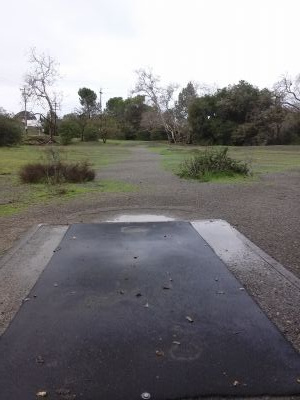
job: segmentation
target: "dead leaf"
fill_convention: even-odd
[[[163,288],[165,290],[169,290],[172,288],[170,286],[166,285],[164,285]]]
[[[45,361],[44,360],[42,356],[37,356],[36,359],[36,363],[40,364],[44,364]]]
[[[47,397],[47,395],[48,395],[46,391],[40,391],[36,393],[36,396],[39,397]]]
[[[26,298],[25,298],[22,300],[23,302],[24,303],[30,300],[30,298],[28,297]]]
[[[156,352],[155,352],[158,357],[163,357],[164,356],[164,352],[161,350],[156,350]]]
[[[299,383],[300,385],[300,377],[297,378],[297,383]]]
[[[233,386],[235,386],[235,387],[241,384],[240,383],[240,382],[236,380],[233,382]]]
[[[190,316],[186,316],[186,319],[191,323],[195,322],[194,321]]]
[[[73,240],[77,239],[76,236],[73,236],[72,238]]]

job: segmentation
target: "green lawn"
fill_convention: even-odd
[[[234,146],[228,146],[230,156],[236,159],[248,162],[253,173],[253,179],[256,179],[261,173],[279,172],[296,169],[300,169],[300,145],[293,145],[285,146],[282,145],[278,146],[242,146],[238,147]],[[162,162],[165,169],[175,172],[176,173],[181,162],[186,159],[196,154],[206,148],[199,146],[192,146],[168,145],[158,144],[156,145],[150,144],[149,149],[163,156]],[[240,177],[236,178],[225,178],[215,179],[215,181],[225,182],[230,181],[245,181],[245,179]]]
[[[81,184],[46,185],[42,184],[22,184],[19,179],[18,172],[23,164],[30,162],[45,160],[47,156],[45,152],[48,148],[47,146],[18,146],[20,147],[0,148],[0,216],[5,216],[17,213],[27,208],[31,205],[40,203],[59,202],[63,202],[77,196],[81,196],[96,192],[127,192],[136,190],[135,186],[117,180],[111,181],[101,181],[97,180]],[[116,141],[111,143],[78,143],[67,146],[53,146],[58,150],[63,161],[74,162],[82,160],[88,160],[94,169],[98,170],[112,163],[120,162],[130,156],[130,147]]]

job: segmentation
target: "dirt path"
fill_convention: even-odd
[[[138,191],[130,193],[99,193],[76,199],[58,206],[54,204],[45,207],[41,205],[32,207],[24,213],[9,217],[1,218],[0,244],[2,249],[7,249],[23,232],[36,223],[64,223],[99,221],[106,220],[120,213],[155,213],[185,219],[218,218],[224,219],[235,226],[255,243],[297,275],[300,276],[300,226],[299,222],[300,210],[300,171],[266,175],[258,182],[243,184],[223,184],[201,183],[182,180],[171,173],[162,169],[160,156],[142,147],[136,146],[131,149],[131,157],[123,162],[109,166],[98,172],[97,178],[120,180],[137,185]]]

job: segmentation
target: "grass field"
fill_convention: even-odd
[[[253,173],[252,179],[256,179],[262,173],[280,172],[288,170],[300,169],[300,145],[290,145],[288,146],[249,146],[237,147],[229,146],[229,155],[235,159],[248,162]],[[156,145],[150,144],[149,149],[163,156],[162,162],[165,169],[175,172],[176,173],[181,162],[186,159],[196,154],[206,148],[199,146],[171,146],[159,144]],[[216,181],[224,182],[231,181],[240,181],[245,179],[240,177],[230,178],[225,178],[221,177],[213,180]]]
[[[79,184],[47,185],[43,184],[21,184],[18,175],[21,166],[29,162],[39,161],[47,159],[46,150],[47,146],[19,146],[21,147],[0,148],[0,216],[5,216],[17,213],[34,204],[43,203],[67,201],[68,199],[96,192],[127,192],[136,190],[135,186],[117,180],[111,181],[100,181],[96,179],[94,182],[90,182]],[[117,141],[112,144],[91,143],[79,143],[65,147],[54,146],[59,152],[60,156],[63,161],[74,162],[83,160],[87,160],[91,163],[93,168],[97,170],[109,164],[119,162],[127,158],[130,153],[127,146]]]

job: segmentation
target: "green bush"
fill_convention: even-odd
[[[99,129],[96,125],[90,124],[89,124],[85,127],[84,134],[84,141],[88,141],[86,142],[92,141],[96,141],[99,139],[99,135],[100,135]]]
[[[9,146],[14,145],[20,142],[22,137],[22,133],[20,125],[15,121],[8,117],[3,115],[0,115],[0,146]]]
[[[71,143],[72,139],[80,136],[80,127],[78,123],[76,121],[72,120],[64,120],[60,122],[59,127],[60,142],[64,145],[67,145]]]
[[[141,131],[139,131],[136,136],[136,139],[139,140],[146,141],[150,141],[150,132],[145,130]]]
[[[246,176],[250,174],[250,169],[247,163],[235,160],[228,156],[228,148],[221,149],[208,149],[181,163],[178,174],[180,177],[187,178],[197,179],[201,181],[209,181],[213,177],[228,177],[236,175],[241,175]]]
[[[24,165],[21,169],[19,173],[20,178],[23,183],[36,183],[59,184],[64,182],[79,183],[90,181],[94,180],[95,176],[95,171],[89,167],[91,166],[86,162],[79,162],[75,164],[69,164],[59,161],[58,162],[46,163],[32,163]]]

